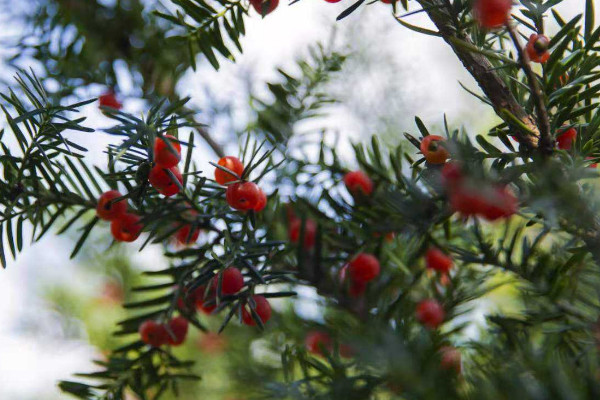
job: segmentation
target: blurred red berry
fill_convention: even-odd
[[[215,168],[215,180],[218,184],[223,185],[230,182],[234,181],[239,180],[244,170],[244,166],[241,161],[237,158],[232,156],[222,157],[218,162],[218,165],[226,168],[234,172],[237,176],[231,174],[218,168]]]
[[[99,97],[99,103],[100,107],[106,107],[111,108],[116,110],[120,110],[122,107],[122,105],[118,100],[115,92],[111,90],[111,91],[106,92]]]
[[[462,167],[459,163],[455,161],[450,161],[452,162],[445,163],[441,171],[441,175],[442,183],[445,187],[449,188],[453,188],[461,183],[463,179]]]
[[[264,296],[260,295],[253,295],[252,298],[256,305],[255,309],[256,313],[260,319],[260,321],[264,324],[271,318],[272,310],[270,305],[268,301]],[[256,321],[253,319],[249,303],[247,303],[242,310],[242,320],[245,325],[252,326],[256,325]]]
[[[250,0],[250,3],[253,7],[259,14],[263,16],[263,17],[272,12],[278,7],[279,1],[280,0]]]
[[[123,242],[132,242],[136,240],[141,233],[143,226],[140,222],[140,217],[136,215],[132,214],[124,214],[111,221],[111,232],[115,240]]]
[[[191,244],[196,242],[198,238],[200,233],[200,229],[196,227],[192,229],[193,224],[185,224],[175,232],[175,237],[178,243],[182,245],[186,245]]]
[[[177,139],[171,135],[165,135],[162,137],[156,137],[154,145],[154,160],[156,164],[161,166],[164,168],[170,168],[176,166],[179,162],[181,158],[181,146]],[[167,138],[173,149],[172,151],[168,146],[167,142],[164,138]]]
[[[450,346],[442,346],[439,351],[441,357],[440,364],[441,368],[447,370],[454,370],[460,374],[461,370],[461,354],[459,350],[454,347]]]
[[[351,279],[356,282],[366,283],[376,278],[380,272],[380,264],[378,260],[374,255],[366,253],[359,253],[349,264],[349,271]]]
[[[167,339],[169,344],[173,346],[177,346],[182,344],[185,340],[188,330],[188,322],[184,317],[178,316],[170,320],[166,328],[168,333]]]
[[[310,249],[314,247],[315,243],[317,228],[317,224],[313,220],[307,219],[305,221],[303,247],[307,249]],[[291,223],[289,229],[289,238],[292,243],[297,243],[300,241],[300,237],[302,226],[302,219],[294,219]]]
[[[438,248],[432,247],[427,252],[425,256],[427,268],[438,271],[443,273],[447,273],[453,266],[453,262],[452,258],[445,254]]]
[[[507,24],[512,5],[512,0],[474,0],[473,9],[474,16],[481,27],[489,29],[495,29],[503,27]]]
[[[330,353],[333,351],[333,342],[329,334],[325,332],[319,331],[311,331],[306,335],[305,340],[305,346],[308,352],[312,353],[317,355],[324,356],[324,351]]]
[[[150,345],[154,347],[160,347],[168,342],[168,333],[164,326],[152,320],[148,320],[141,324],[138,331],[143,342]]]
[[[416,311],[416,316],[417,320],[425,326],[430,329],[435,329],[439,327],[443,322],[445,317],[445,313],[441,305],[435,300],[431,299],[421,301],[417,306]]]
[[[577,136],[577,130],[574,128],[568,128],[570,129],[560,131],[556,138],[558,148],[564,150],[570,150],[572,146],[573,142]]]
[[[127,204],[126,200],[120,200],[116,202],[110,202],[113,200],[122,197],[122,194],[118,191],[112,190],[106,192],[101,195],[98,201],[96,212],[98,217],[104,220],[110,221],[121,216],[126,213],[127,209]]]
[[[353,196],[361,194],[368,196],[372,194],[373,190],[373,182],[364,172],[360,171],[355,171],[347,173],[344,177],[344,182],[347,189]]]
[[[230,295],[236,294],[243,288],[244,284],[244,279],[243,275],[240,270],[234,267],[229,267],[224,269],[221,273],[215,276],[212,281],[212,287],[215,292],[220,278],[222,280],[221,287],[221,294],[225,296]]]

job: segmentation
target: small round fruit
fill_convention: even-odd
[[[188,329],[188,322],[184,317],[178,316],[170,320],[166,329],[168,333],[167,339],[169,344],[173,346],[179,346],[184,342],[187,335]]]
[[[256,305],[255,310],[262,323],[265,324],[271,317],[272,312],[271,307],[268,301],[264,296],[260,295],[253,295],[252,298]],[[249,303],[247,303],[242,310],[242,320],[245,325],[252,326],[256,325],[256,322],[252,316]]]
[[[380,272],[380,264],[378,260],[374,255],[366,253],[360,253],[349,263],[349,271],[351,279],[355,282],[366,283],[376,278]]]
[[[416,317],[419,322],[425,326],[430,329],[435,329],[439,327],[443,322],[445,317],[445,313],[443,308],[436,300],[432,299],[427,299],[422,301],[417,305],[416,310]]]
[[[361,282],[350,279],[348,290],[348,294],[350,297],[357,298],[361,296],[366,292],[367,288],[367,282]],[[347,264],[341,268],[339,272],[339,279],[341,285],[345,285],[348,274],[349,265]]]
[[[241,161],[237,158],[232,156],[222,157],[218,162],[218,166],[219,165],[226,168],[235,173],[237,176],[231,174],[225,171],[215,167],[215,180],[219,185],[224,185],[230,182],[239,180],[242,175],[244,170],[244,166]]]
[[[126,213],[127,209],[127,202],[124,200],[120,200],[116,202],[110,202],[113,200],[122,197],[122,194],[118,191],[112,190],[104,193],[99,198],[96,210],[97,216],[101,219],[105,220],[110,221],[121,216]]]
[[[438,248],[432,247],[427,252],[425,256],[427,268],[438,271],[443,273],[447,273],[453,266],[453,262],[452,258],[445,254]]]
[[[372,194],[373,190],[373,182],[364,172],[360,171],[355,171],[347,173],[344,177],[344,182],[347,189],[353,196],[360,194],[368,196]]]
[[[237,210],[245,211],[253,209],[258,205],[261,197],[260,193],[260,189],[254,182],[240,182],[229,185],[226,190],[226,200],[231,207]]]
[[[154,347],[159,347],[167,343],[168,339],[168,334],[164,326],[152,320],[148,320],[143,323],[139,327],[138,331],[143,342],[150,345]]]
[[[324,356],[324,352],[331,353],[333,349],[333,342],[329,334],[325,332],[319,331],[312,331],[307,334],[305,341],[305,346],[308,352],[312,353],[317,355]]]
[[[542,63],[547,62],[550,57],[549,49],[550,41],[548,37],[544,35],[532,34],[526,46],[526,51],[531,62]]]
[[[267,199],[266,195],[263,191],[263,190],[259,188],[259,196],[256,204],[254,208],[255,213],[256,212],[260,212],[266,207],[267,203]]]
[[[149,176],[149,182],[158,192],[167,197],[169,197],[179,193],[180,187],[175,183],[170,175],[165,168],[164,168],[158,164],[151,169]],[[178,168],[176,167],[172,167],[167,169],[173,174],[180,184],[183,184],[183,178]]]
[[[195,303],[197,310],[209,315],[215,310],[217,306],[216,304],[214,291],[209,291],[209,293],[206,293],[206,286],[199,286],[194,293]]]
[[[176,166],[179,162],[181,158],[181,146],[177,139],[171,135],[165,135],[162,137],[156,137],[154,145],[154,160],[156,164],[161,166],[164,168],[170,168]],[[172,147],[172,150],[168,147],[167,140]],[[163,139],[165,138],[168,140]]]
[[[263,17],[272,12],[278,7],[279,1],[280,0],[250,0],[250,2],[253,7],[259,14],[263,16]]]
[[[512,0],[475,0],[473,6],[473,12],[475,18],[481,27],[488,29],[495,29],[503,27],[507,24],[512,5]]]
[[[420,146],[421,153],[423,154],[427,162],[431,164],[444,164],[449,157],[449,153],[442,143],[446,141],[446,139],[440,136],[436,135],[428,135],[422,139]]]
[[[303,248],[310,249],[314,247],[315,243],[317,228],[317,224],[312,220],[309,219],[305,220],[304,233]],[[302,226],[302,219],[295,219],[290,223],[289,234],[289,238],[292,243],[299,243],[300,237]]]
[[[234,267],[226,268],[220,273],[221,277],[218,275],[213,278],[212,284],[212,288],[216,291],[218,284],[220,278],[221,280],[221,295],[227,296],[228,295],[233,295],[239,292],[244,286],[244,279],[243,275],[240,270]]]
[[[571,150],[573,142],[577,136],[577,131],[575,128],[571,128],[565,131],[561,131],[556,138],[557,145],[559,149],[566,150]]]
[[[450,346],[442,346],[439,351],[441,358],[440,363],[440,367],[445,370],[453,370],[460,375],[461,369],[461,354],[459,350],[454,347]]]
[[[200,229],[196,228],[192,228],[192,224],[185,224],[175,232],[175,237],[178,243],[182,245],[188,245],[196,242],[198,238],[200,233]]]
[[[447,189],[451,189],[455,187],[461,183],[463,179],[462,167],[457,161],[451,161],[444,164],[441,171],[441,182]]]
[[[116,110],[120,110],[122,107],[122,105],[118,100],[114,91],[110,90],[110,91],[106,92],[99,97],[99,103],[100,107],[104,107],[111,108]]]
[[[508,187],[502,186],[498,186],[493,188],[491,192],[492,194],[487,196],[484,206],[481,212],[482,217],[490,221],[494,221],[507,218],[515,214],[518,210],[518,200],[512,191]]]
[[[123,242],[133,242],[140,236],[143,226],[140,222],[140,217],[136,215],[132,214],[125,214],[111,221],[111,232],[115,240]]]

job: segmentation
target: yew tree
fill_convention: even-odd
[[[600,159],[600,28],[595,25],[594,0],[579,0],[579,14],[567,21],[555,10],[564,0],[155,0],[36,0],[29,11],[9,65],[16,69],[15,78],[1,95],[5,129],[0,133],[2,177],[0,184],[0,261],[5,268],[27,242],[69,231],[75,239],[71,258],[85,251],[94,232],[106,231],[106,253],[124,245],[139,251],[158,246],[170,264],[165,269],[144,271],[154,282],[133,288],[134,300],[124,303],[130,317],[117,323],[113,332],[122,342],[96,368],[59,383],[64,392],[81,399],[158,399],[185,396],[187,382],[203,375],[178,349],[193,331],[244,331],[272,337],[271,348],[281,356],[277,366],[268,368],[248,358],[239,365],[242,373],[225,378],[239,381],[243,398],[302,399],[600,399],[600,208],[596,164]],[[386,8],[401,28],[446,42],[479,87],[464,88],[495,111],[501,122],[486,132],[467,132],[459,126],[428,126],[416,116],[413,132],[397,132],[397,146],[384,146],[378,136],[353,145],[352,163],[340,155],[327,125],[298,137],[298,125],[322,116],[337,99],[328,92],[328,81],[342,73],[348,54],[316,43],[294,72],[279,70],[277,80],[265,84],[270,96],[249,101],[250,124],[236,136],[239,152],[226,152],[221,141],[198,118],[199,110],[178,95],[177,86],[186,71],[208,62],[215,70],[241,53],[246,20],[276,18],[280,9],[304,2],[346,4],[336,24],[353,23],[372,7]],[[467,333],[481,300],[500,286],[512,286],[519,309],[518,313],[488,312],[478,334]],[[92,166],[75,135],[114,135],[119,141],[105,149],[106,164]],[[315,289],[322,319],[306,320],[286,308],[303,286]],[[129,113],[122,105],[117,66],[125,67],[132,78],[133,91],[144,103],[144,113]],[[109,128],[97,133],[78,112],[94,101],[113,122]],[[211,170],[200,170],[193,156],[200,146],[211,150]],[[100,98],[81,98],[83,87],[104,87]],[[408,18],[417,13],[427,15],[433,24],[419,27]]]

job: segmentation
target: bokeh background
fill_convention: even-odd
[[[445,114],[452,126],[462,126],[468,132],[482,132],[494,123],[496,117],[490,109],[462,89],[459,82],[476,91],[476,85],[454,56],[449,47],[439,39],[415,33],[400,26],[390,15],[390,8],[382,3],[368,6],[337,24],[334,19],[351,1],[345,0],[335,5],[319,0],[303,0],[289,7],[284,0],[276,12],[264,19],[256,15],[247,23],[247,35],[241,40],[245,53],[237,55],[237,63],[224,63],[218,72],[199,59],[198,70],[188,70],[176,90],[182,96],[190,96],[193,104],[205,111],[200,118],[229,153],[236,154],[239,146],[235,134],[250,118],[249,95],[266,96],[265,82],[276,80],[278,66],[294,73],[295,59],[306,54],[308,47],[319,42],[352,55],[338,78],[331,83],[331,92],[342,102],[330,108],[328,116],[319,122],[340,132],[340,154],[349,154],[350,143],[376,133],[384,142],[397,143],[405,131],[414,131],[414,116],[418,115],[430,126],[441,125]],[[115,322],[126,315],[120,303],[130,294],[127,289],[139,282],[139,270],[158,270],[167,266],[159,248],[149,247],[139,254],[133,246],[114,248],[106,255],[109,239],[98,234],[75,260],[68,259],[73,243],[68,236],[48,236],[29,247],[0,274],[0,399],[19,400],[49,400],[66,398],[55,385],[59,379],[69,379],[73,372],[94,370],[91,359],[101,359],[103,350],[118,343],[110,335]],[[240,392],[226,378],[246,356],[276,365],[277,356],[269,353],[259,335],[235,331],[233,326],[221,337],[193,333],[182,353],[197,360],[204,379],[187,398],[232,399]],[[24,23],[18,18],[39,4],[39,0],[11,0],[2,2],[0,52],[5,60],[12,55],[11,41],[20,35]],[[291,303],[275,304],[281,310],[292,310],[306,319],[320,319],[317,297],[309,290],[301,290],[298,298]],[[107,161],[103,150],[114,138],[98,133],[73,135],[75,140],[88,148],[90,160],[101,167]],[[143,112],[145,104],[136,98],[128,75],[123,71],[118,81],[126,112]],[[101,129],[112,124],[93,103],[84,108],[89,125]],[[195,156],[198,165],[210,174],[212,169],[207,162],[216,160],[209,148],[199,147]],[[557,9],[567,19],[582,9],[583,0],[567,0]],[[89,87],[80,97],[98,97],[106,88]],[[418,14],[410,17],[411,24],[429,26],[425,16]],[[14,70],[4,64],[0,78],[8,82]],[[24,59],[22,65],[36,69],[35,62]],[[490,301],[480,312],[495,305]]]

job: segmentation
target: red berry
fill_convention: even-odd
[[[526,51],[529,57],[532,62],[543,63],[547,62],[550,56],[550,54],[548,50],[550,42],[549,38],[544,35],[532,34],[526,46]]]
[[[444,164],[441,171],[441,176],[442,184],[447,188],[451,188],[461,183],[463,179],[462,167],[459,163],[455,161],[451,161]]]
[[[156,164],[161,166],[164,168],[170,168],[176,166],[179,162],[181,158],[181,145],[174,136],[170,135],[165,135],[162,137],[156,137],[154,145],[154,160]],[[172,151],[167,144],[167,142],[162,138],[167,138],[172,147],[175,152]]]
[[[362,296],[366,292],[367,286],[367,282],[361,282],[350,279],[348,289],[348,293],[350,297],[356,298]],[[339,272],[340,284],[344,285],[347,277],[349,265],[347,263]]]
[[[157,163],[150,172],[149,177],[149,181],[152,186],[158,191],[165,196],[170,197],[180,192],[180,188],[173,180],[171,176],[167,171],[167,170]],[[176,167],[172,167],[167,169],[172,172],[176,179],[183,185],[183,178],[178,168]]]
[[[512,0],[475,0],[473,7],[474,18],[477,20],[480,26],[489,29],[494,29],[502,27],[507,24],[512,4]]]
[[[263,17],[272,12],[276,9],[279,3],[279,0],[250,0],[250,2],[253,7],[257,12],[263,16]]]
[[[244,171],[244,167],[242,163],[238,158],[230,156],[221,158],[217,164],[228,169],[235,173],[237,176],[232,175],[229,173],[218,168],[215,168],[215,181],[221,185],[234,181],[239,180]]]
[[[167,343],[168,339],[168,334],[164,326],[152,320],[148,320],[141,324],[138,330],[139,333],[143,342],[150,345],[154,347],[159,347]]]
[[[225,269],[220,273],[221,277],[222,275],[221,294],[226,296],[235,294],[239,292],[244,286],[244,279],[243,275],[240,270],[234,267],[229,267]],[[216,291],[219,279],[218,275],[213,278],[212,284],[212,288]]]
[[[309,219],[305,220],[304,234],[303,247],[309,249],[314,248],[317,229],[317,226],[315,222]],[[294,219],[290,224],[289,233],[289,238],[292,243],[297,243],[299,242],[302,225],[302,220],[298,219]]]
[[[195,290],[194,295],[195,302],[196,308],[204,313],[209,315],[215,310],[217,306],[216,304],[214,291],[210,291],[207,295],[205,286],[200,286]]]
[[[196,228],[195,227],[192,232],[192,226],[193,225],[189,224],[184,225],[176,231],[175,236],[176,239],[179,244],[184,245],[191,244],[197,241],[200,233],[200,229]]]
[[[450,208],[454,211],[460,213],[462,216],[467,217],[477,215],[482,212],[485,206],[485,200],[480,194],[466,187],[461,187],[450,194]]]
[[[242,182],[229,185],[226,190],[226,200],[231,207],[235,209],[245,211],[253,209],[260,203],[261,194],[260,193],[260,189],[254,182]]]
[[[423,154],[427,162],[431,164],[444,164],[449,157],[449,153],[447,150],[440,142],[444,142],[447,140],[441,136],[435,135],[428,135],[422,139],[420,146],[421,153]]]
[[[96,210],[98,217],[104,220],[110,221],[121,216],[126,213],[127,209],[127,203],[124,199],[116,202],[111,202],[111,200],[122,197],[121,193],[115,190],[111,190],[104,193],[99,198]]]
[[[115,240],[123,242],[132,242],[136,240],[142,232],[143,226],[140,222],[140,217],[136,215],[132,214],[124,214],[115,219],[111,223],[111,232]]]
[[[425,257],[426,261],[427,268],[441,272],[446,273],[452,268],[453,264],[452,258],[443,253],[442,251],[437,248],[433,247],[428,250]]]
[[[256,212],[260,212],[266,207],[267,203],[267,199],[266,195],[263,191],[263,190],[259,188],[259,196],[256,204],[254,208],[255,213]]]
[[[431,299],[421,301],[417,306],[416,311],[416,316],[417,320],[425,326],[430,329],[435,329],[440,326],[443,322],[445,317],[445,313],[441,305],[435,300]]]
[[[364,172],[360,171],[355,171],[347,173],[344,177],[344,182],[348,190],[353,196],[355,195],[362,194],[368,196],[373,192],[373,182]]]
[[[329,334],[325,332],[319,331],[312,331],[307,334],[305,341],[305,346],[308,352],[318,355],[324,356],[324,350],[329,353],[331,353],[333,349],[333,343],[331,338]]]
[[[169,344],[175,346],[181,345],[185,340],[188,330],[188,322],[184,317],[179,316],[170,320],[166,328],[168,334],[167,339]]]
[[[439,351],[441,356],[440,365],[442,369],[449,370],[453,369],[460,374],[461,370],[461,354],[459,350],[454,347],[450,346],[442,346]]]
[[[590,168],[595,168],[593,169],[597,168],[598,163],[593,163],[588,166]],[[595,159],[595,157],[586,157],[586,160],[591,160]]]
[[[567,130],[560,131],[556,139],[558,148],[564,150],[570,150],[572,146],[573,142],[577,136],[577,131],[575,128],[571,128]]]
[[[265,324],[271,317],[272,312],[271,307],[268,301],[264,296],[260,295],[253,295],[252,298],[256,305],[255,310],[262,323]],[[245,325],[252,326],[256,325],[256,321],[253,319],[249,303],[247,303],[242,310],[242,320]]]
[[[390,4],[393,2],[391,1],[399,1],[397,0],[381,0],[383,3]]]
[[[492,189],[492,194],[488,196],[481,214],[484,218],[490,221],[493,221],[510,217],[518,211],[518,201],[513,192],[507,187],[499,186]]]
[[[100,107],[106,107],[118,110],[122,109],[122,105],[118,100],[114,91],[110,90],[110,91],[106,92],[99,97],[99,103]]]
[[[350,262],[348,271],[349,271],[351,279],[355,282],[366,283],[376,278],[380,272],[380,263],[374,255],[366,253],[360,253]]]

